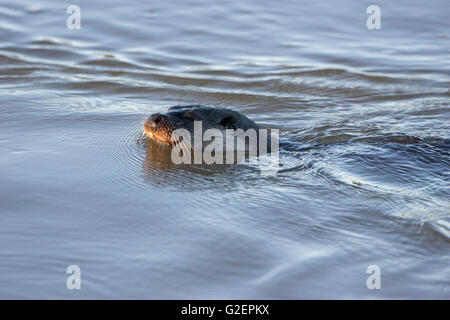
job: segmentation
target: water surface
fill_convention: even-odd
[[[0,298],[386,298],[450,298],[450,134],[450,54],[448,1],[378,1],[382,15],[382,30],[368,30],[366,24],[368,1],[347,1],[338,4],[321,1],[148,1],[77,1],[81,9],[81,30],[66,28],[67,4],[52,0],[39,2],[20,0],[0,3]],[[249,165],[221,166],[175,166],[165,152],[142,137],[142,121],[152,113],[165,111],[171,105],[194,103],[233,108],[268,128],[277,128],[289,147],[280,154],[284,170],[268,177]],[[70,265],[79,265],[82,273],[82,290],[67,290],[65,269]],[[378,264],[382,273],[382,290],[368,290],[366,267]]]

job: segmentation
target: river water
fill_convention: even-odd
[[[450,298],[450,107],[450,29],[448,1],[376,1],[381,10],[381,29],[369,30],[366,25],[368,1],[216,1],[73,1],[81,10],[80,30],[66,27],[68,3],[57,1],[0,1],[0,11],[0,298],[238,298],[366,298]],[[284,170],[267,176],[251,165],[175,166],[166,151],[151,144],[142,136],[144,119],[154,112],[165,112],[169,106],[194,103],[231,108],[242,113],[266,128],[276,128],[290,147],[279,154]],[[81,290],[66,289],[67,267],[75,264],[81,269]],[[366,283],[370,265],[379,266],[381,289],[369,290]]]

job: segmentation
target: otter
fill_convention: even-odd
[[[156,113],[147,118],[144,124],[144,131],[148,137],[159,144],[171,147],[180,142],[174,135],[175,130],[180,129],[188,130],[191,138],[190,146],[194,146],[194,129],[196,124],[200,128],[200,123],[202,132],[206,132],[209,129],[214,129],[225,137],[232,132],[240,132],[234,136],[242,135],[245,147],[249,150],[249,140],[244,137],[242,133],[250,129],[254,130],[256,139],[256,149],[260,148],[259,141],[261,137],[267,138],[266,148],[265,152],[270,152],[271,142],[272,137],[268,134],[267,136],[259,136],[260,128],[255,122],[239,112],[230,109],[219,107],[211,107],[200,105],[185,105],[181,106],[171,106],[166,114]],[[202,141],[200,148],[204,149],[209,142]],[[233,144],[234,151],[237,147]],[[225,140],[220,140],[222,144]],[[216,143],[219,141],[215,138]]]

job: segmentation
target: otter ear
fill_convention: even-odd
[[[237,127],[236,122],[236,118],[232,115],[230,115],[225,117],[218,123],[227,129],[231,129],[235,130],[239,128]]]

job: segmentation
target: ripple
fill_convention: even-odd
[[[449,242],[450,242],[450,222],[447,220],[437,220],[435,221],[428,221],[427,224],[436,234],[442,237]],[[450,209],[448,206],[447,210]]]
[[[86,61],[80,62],[80,66],[81,65],[100,67],[123,68],[128,68],[126,69],[132,68],[137,70],[138,66],[133,64],[133,63],[122,61],[115,59],[112,57],[104,57],[106,58],[98,59],[94,59]]]
[[[86,132],[68,132],[70,133],[66,133],[61,137],[66,140],[67,140],[83,142],[94,138],[94,135],[90,133]]]

